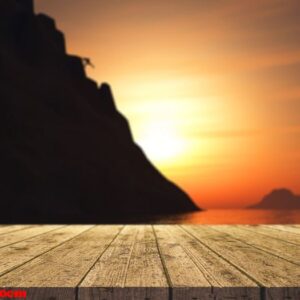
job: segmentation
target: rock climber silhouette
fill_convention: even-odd
[[[95,68],[94,64],[92,63],[90,58],[84,57],[86,58],[82,58],[82,60],[84,67],[89,66],[93,68]]]

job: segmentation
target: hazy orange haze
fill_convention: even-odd
[[[89,76],[100,82],[105,81],[111,83],[119,110],[129,119],[134,137],[157,167],[168,177],[184,188],[200,206],[205,208],[242,207],[256,201],[271,189],[284,186],[300,193],[300,6],[299,0],[222,0],[218,1],[204,0],[155,0],[149,1],[129,0],[36,0],[36,11],[47,13],[56,19],[58,27],[66,34],[68,52],[91,58],[96,67],[88,69]]]

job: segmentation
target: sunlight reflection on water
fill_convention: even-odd
[[[202,224],[300,224],[300,210],[265,210],[251,209],[237,210],[239,209],[231,210],[228,209],[224,210],[208,210],[199,212],[158,217],[154,220],[152,220],[152,223],[159,223],[166,224],[179,223]]]

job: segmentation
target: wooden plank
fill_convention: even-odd
[[[63,227],[62,225],[38,225],[40,226],[35,226],[11,232],[1,235],[0,240],[0,248],[3,247],[19,242],[44,233]]]
[[[172,299],[198,299],[199,297],[202,299],[208,299],[211,291],[211,284],[188,254],[184,248],[169,231],[166,230],[166,225],[155,225],[154,229],[156,236],[159,250],[165,269],[169,284],[172,290]]]
[[[294,297],[299,293],[300,272],[298,266],[283,259],[269,254],[259,249],[253,247],[243,242],[237,240],[226,234],[219,232],[208,226],[202,226],[184,225],[183,228],[202,243],[208,246],[213,251],[228,261],[233,265],[246,274],[262,286],[266,287],[266,299],[283,299],[279,297],[283,294],[288,294],[292,295],[292,299],[298,300]]]
[[[163,229],[176,239],[177,243],[181,245],[187,254],[188,254],[210,283],[212,287],[208,294],[204,296],[201,291],[202,287],[200,286],[196,288],[192,289],[192,293],[189,297],[201,299],[205,296],[205,299],[260,299],[260,290],[258,285],[243,273],[238,270],[229,263],[213,252],[207,247],[202,244],[189,234],[182,229],[181,227],[172,225],[166,225]],[[176,291],[172,293],[180,300],[182,296],[181,292],[178,296]]]
[[[39,235],[3,248],[0,248],[0,275],[1,275],[18,266],[55,247],[68,240],[74,237],[87,229],[91,228],[91,225],[74,225],[56,229],[41,235]]]
[[[3,226],[3,224],[0,228],[0,235],[16,231],[25,229],[29,228],[34,226],[32,225],[9,225]]]
[[[80,287],[79,295],[77,300],[87,300],[91,299],[98,300],[168,300],[174,298],[166,298],[163,289],[166,289],[166,293],[168,293],[167,288],[155,287],[113,287],[101,288],[92,287],[94,288],[86,287]],[[146,297],[142,296],[140,295],[146,295]],[[162,296],[156,296],[160,294]],[[105,295],[105,298],[102,297]]]
[[[299,284],[300,280],[299,262],[299,251],[292,238],[297,237],[297,233],[267,225],[255,226],[158,225],[102,226],[82,225],[73,226],[51,225],[37,226],[27,227],[0,226],[0,228],[12,227],[13,231],[7,232],[0,236],[0,244],[4,237],[7,243],[0,249],[0,288],[25,288],[28,293],[27,299],[96,300],[143,300],[147,299],[154,300],[178,299],[192,300],[255,299],[272,300],[300,300]],[[288,228],[300,228],[295,225],[289,225]],[[290,241],[285,241],[286,235]],[[259,290],[258,285],[262,286]]]
[[[278,287],[273,287],[263,288],[263,297],[260,299],[263,300],[299,300],[300,298],[300,290],[299,285],[297,286],[292,288]]]
[[[250,230],[251,231],[257,234],[261,234],[265,236],[270,236],[270,237],[279,239],[283,241],[291,243],[296,245],[300,245],[300,238],[297,234],[280,230],[277,230],[271,226],[265,225],[244,225],[244,229]]]
[[[129,299],[154,299],[160,300],[168,299],[168,286],[166,278],[164,274],[163,268],[156,245],[155,238],[151,226],[131,225],[125,227],[115,240],[103,254],[82,282],[79,288],[79,299],[89,300],[96,299],[116,300]]]
[[[225,225],[219,225],[210,227],[218,231],[223,232],[230,235],[234,238],[253,246],[263,250],[269,253],[280,257],[289,261],[300,265],[300,247],[296,245],[285,242],[285,241],[274,238],[267,236],[257,234],[257,233],[245,230],[243,225],[239,226]]]
[[[76,293],[76,287],[81,281],[93,265],[118,234],[122,226],[116,225],[111,226],[97,226],[90,229],[70,240],[40,256],[30,261],[8,273],[0,277],[0,286],[7,288],[11,287],[18,288],[29,288],[29,292],[33,295],[29,298],[34,300],[56,298],[67,300],[74,300]],[[40,288],[31,290],[32,287]],[[60,296],[64,291],[64,297]]]
[[[158,249],[157,247],[156,238],[151,225],[145,226],[139,226],[138,233],[135,242],[127,272],[125,286],[134,287],[138,286],[145,287],[168,287],[168,284]]]
[[[294,233],[300,235],[300,228],[295,227],[286,225],[271,225],[273,226],[268,226],[275,229],[284,231]]]
[[[124,285],[127,268],[138,229],[137,226],[125,226],[122,230],[117,237],[101,256],[100,258],[86,276],[83,281],[80,285],[82,287],[90,287],[94,286],[101,287],[123,287]]]

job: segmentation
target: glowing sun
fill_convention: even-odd
[[[184,140],[176,129],[176,127],[169,123],[160,121],[162,122],[157,122],[149,123],[146,127],[143,132],[143,137],[137,141],[138,143],[146,153],[151,160],[162,163],[167,162],[171,159],[177,157],[183,151],[184,147]]]

